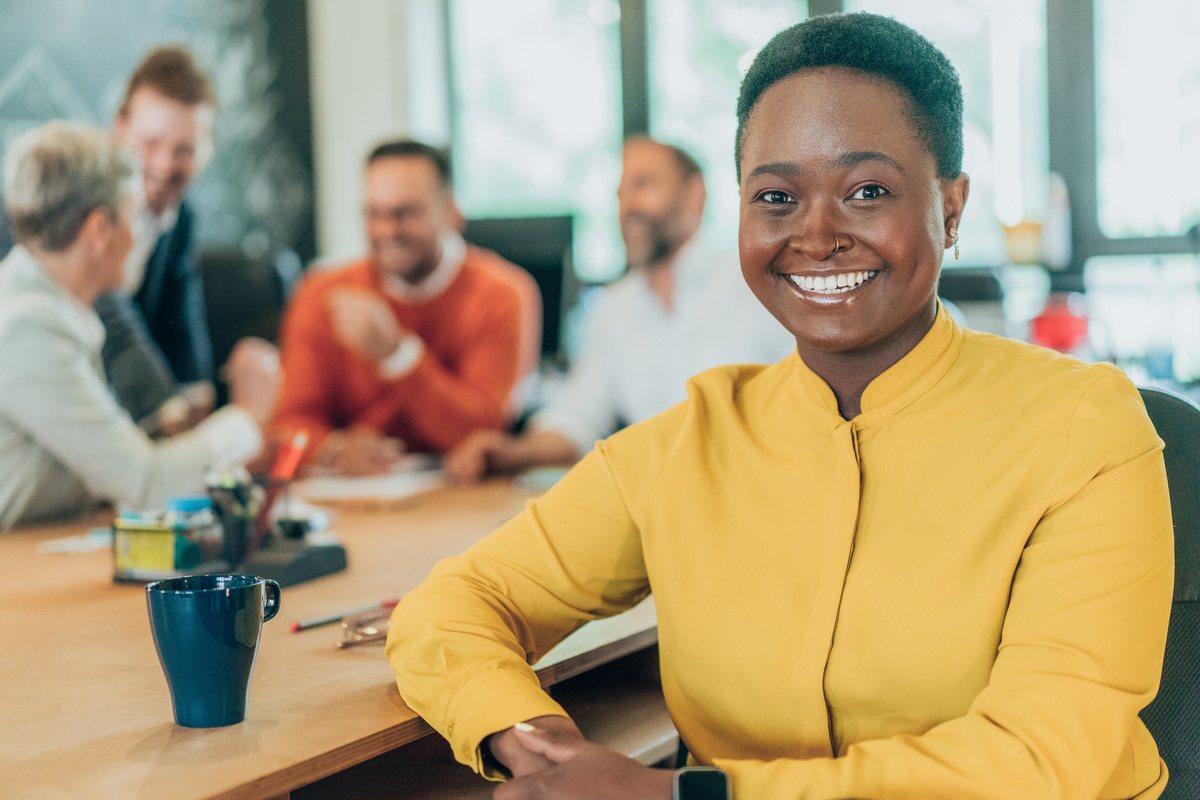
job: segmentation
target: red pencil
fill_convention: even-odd
[[[271,470],[270,477],[279,480],[288,480],[294,475],[309,441],[309,432],[305,429],[301,429],[294,434],[290,442],[281,445]]]
[[[290,628],[294,633],[320,626],[339,622],[345,617],[378,609],[380,610],[393,608],[399,603],[398,599],[386,600],[379,604],[337,613],[317,618],[293,623]]]

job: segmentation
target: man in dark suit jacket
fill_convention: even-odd
[[[0,195],[0,258],[6,256],[13,246],[13,242],[8,220],[6,214],[3,213],[3,199]]]
[[[142,426],[152,432],[177,428],[184,419],[198,418],[211,407],[211,396],[207,388],[212,378],[212,350],[204,312],[204,294],[195,255],[193,231],[194,215],[187,201],[180,204],[176,224],[159,236],[146,262],[143,283],[133,296],[123,291],[105,294],[94,305],[106,328],[106,340],[102,354],[109,382],[122,404]]]
[[[205,319],[203,290],[194,247],[194,214],[183,193],[211,155],[215,92],[186,49],[171,45],[150,51],[131,76],[113,126],[115,138],[136,156],[141,169],[141,191],[136,193],[135,245],[126,264],[125,289],[100,297],[95,306],[105,324],[107,337],[103,352],[106,374],[118,398],[144,428],[152,432],[174,432],[205,415],[212,408],[212,348]]]

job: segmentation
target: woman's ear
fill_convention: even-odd
[[[957,241],[959,225],[969,194],[969,176],[961,171],[955,178],[944,181],[942,189],[943,201],[943,229],[945,237],[945,249],[954,246]]]
[[[687,184],[685,188],[684,203],[685,207],[689,213],[698,218],[702,217],[707,196],[705,183],[702,176],[698,174],[687,178]]]
[[[465,216],[461,210],[453,193],[448,191],[446,200],[445,213],[445,220],[447,227],[461,234],[465,233],[467,221]]]
[[[83,242],[89,253],[94,257],[99,257],[106,253],[114,236],[117,232],[120,222],[109,209],[102,207],[97,207],[90,212],[85,219],[76,241]]]

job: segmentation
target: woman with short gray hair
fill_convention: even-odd
[[[106,132],[89,126],[67,122],[51,122],[32,135],[23,136],[13,144],[6,157],[5,204],[14,236],[28,247],[51,252],[63,251],[74,241],[87,216],[95,209],[104,208],[114,220],[119,215],[122,202],[129,190],[128,181],[134,171],[126,152],[120,149]]]
[[[186,433],[156,442],[151,440],[116,402],[106,385],[100,355],[105,330],[91,306],[99,295],[121,285],[125,260],[131,246],[129,182],[133,170],[126,156],[104,131],[79,123],[53,122],[29,132],[13,143],[6,158],[4,202],[17,245],[0,263],[0,528],[80,512],[97,500],[112,501],[137,510],[160,509],[169,495],[202,490],[205,470],[230,468],[256,456],[263,446],[262,430],[271,416],[280,381],[273,347],[260,340],[247,340],[230,358],[231,404]]]

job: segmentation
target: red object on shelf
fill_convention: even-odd
[[[1032,320],[1031,329],[1031,338],[1035,344],[1067,353],[1074,352],[1087,341],[1088,321],[1082,295],[1075,293],[1068,295],[1052,295],[1044,311]]]

